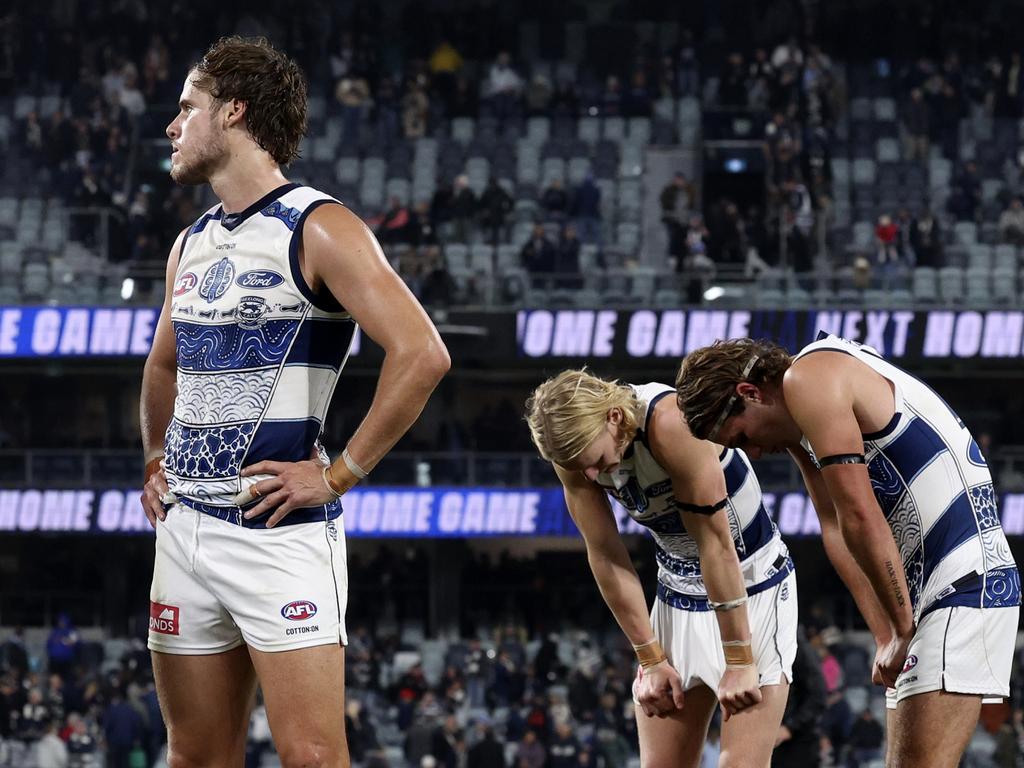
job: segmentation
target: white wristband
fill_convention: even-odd
[[[364,470],[354,461],[350,455],[347,446],[342,453],[342,458],[347,467],[352,474],[361,480],[367,478],[368,473]]]

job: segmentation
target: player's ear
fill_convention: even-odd
[[[622,423],[624,416],[622,409],[619,407],[614,407],[608,410],[606,419],[608,423],[616,426]]]
[[[763,394],[757,386],[748,382],[741,382],[736,385],[736,393],[745,400],[756,402],[764,402]]]
[[[237,99],[233,99],[224,103],[222,107],[223,111],[223,124],[225,129],[238,125],[244,120],[247,104]]]

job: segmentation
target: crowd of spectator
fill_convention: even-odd
[[[351,622],[346,658],[347,703],[344,715],[352,764],[366,768],[570,768],[581,766],[621,768],[636,764],[638,745],[631,686],[636,663],[628,643],[613,629],[591,632],[569,627],[529,631],[523,625],[503,620],[443,641],[424,639],[412,621],[401,631]],[[0,636],[0,766],[43,768],[86,768],[163,765],[166,738],[155,694],[148,654],[141,639],[121,643],[122,658],[104,659],[103,642],[86,642],[64,616],[51,632],[44,654],[37,656],[26,645],[22,629]],[[801,625],[794,681],[772,764],[785,768],[868,768],[884,755],[883,699],[870,685],[871,656],[868,647],[830,625],[821,626],[817,605]],[[1016,705],[987,725],[996,735],[987,742],[997,768],[1015,768],[1024,752],[1024,715]],[[246,754],[246,768],[257,768],[273,747],[265,708],[258,697],[252,716]],[[717,765],[720,727],[716,713],[701,766]]]

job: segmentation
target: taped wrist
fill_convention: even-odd
[[[667,657],[659,641],[655,639],[640,645],[634,645],[633,647],[641,667],[645,669],[665,661]]]
[[[727,667],[743,667],[753,665],[754,661],[750,639],[744,641],[723,641],[722,645]]]
[[[711,515],[725,507],[729,501],[727,497],[714,504],[710,505],[698,505],[682,502],[675,498],[675,505],[678,510],[705,515]]]

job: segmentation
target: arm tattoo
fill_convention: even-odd
[[[905,599],[900,588],[897,575],[896,570],[891,560],[887,560],[885,564],[890,580],[890,584],[892,588],[898,604],[902,608],[905,604]]]

